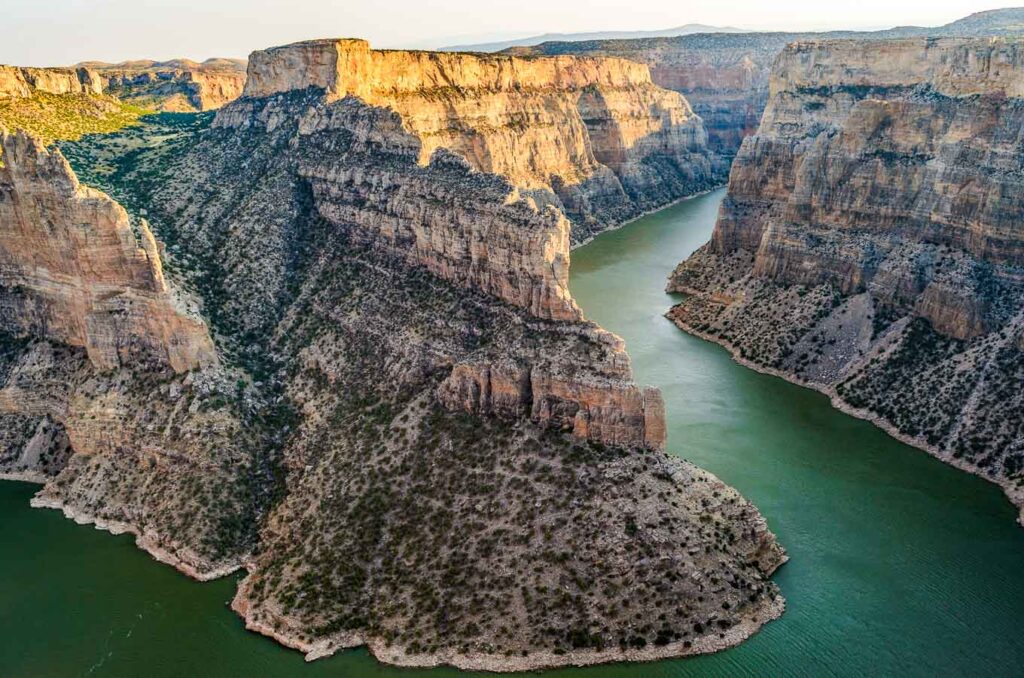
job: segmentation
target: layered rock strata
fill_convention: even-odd
[[[244,96],[254,98],[307,88],[323,89],[330,100],[352,96],[372,106],[389,108],[398,114],[404,128],[419,139],[419,162],[425,165],[439,148],[461,156],[477,171],[501,175],[542,204],[553,204],[573,218],[573,241],[579,241],[601,229],[714,184],[715,178],[703,125],[683,97],[655,86],[646,67],[619,59],[519,58],[465,54],[373,50],[362,40],[321,40],[256,52],[250,64]],[[217,124],[233,125],[239,122],[221,115]]]
[[[524,55],[561,55],[565,54],[620,57],[646,64],[650,69],[653,82],[661,87],[679,92],[685,96],[706,125],[711,150],[729,162],[736,154],[743,139],[756,131],[769,97],[769,79],[774,61],[786,46],[792,42],[829,39],[888,40],[925,36],[936,37],[1018,35],[1024,33],[1024,23],[1020,7],[976,13],[943,26],[927,27],[900,27],[876,31],[839,31],[823,33],[793,32],[747,33],[707,33],[660,38],[550,42],[531,47],[509,49],[508,53]]]
[[[135,61],[112,64],[93,62],[79,65],[94,70],[101,80],[107,92],[125,101],[134,102],[163,111],[178,112],[204,111],[217,109],[239,97],[243,91],[246,74],[245,62],[231,59],[209,59],[201,63],[183,59],[164,62]]]
[[[260,401],[248,400],[235,375],[219,366],[205,323],[184,310],[164,277],[157,245],[144,220],[132,227],[124,209],[103,193],[81,185],[59,151],[46,149],[35,139],[22,132],[0,135],[0,403],[0,477],[47,483],[33,504],[62,509],[69,517],[117,532],[134,532],[139,546],[194,577],[207,578],[235,569],[254,545],[259,512],[268,497],[254,477],[264,463],[263,425],[251,418]]]
[[[97,72],[86,67],[68,68],[37,68],[0,65],[0,99],[8,97],[29,97],[35,91],[57,94],[88,94],[97,95],[103,93],[103,82]]]
[[[1020,130],[1024,121],[1024,44],[1014,39],[914,39],[879,43],[845,42],[796,43],[785,50],[773,70],[771,98],[757,135],[745,141],[733,167],[729,187],[711,242],[675,271],[668,289],[693,295],[669,313],[680,326],[729,346],[744,361],[829,392],[838,406],[871,419],[904,440],[1001,484],[1018,504],[1024,501],[1024,422],[1019,382],[1024,367],[1020,336],[1024,328],[1024,187]]]
[[[202,322],[176,309],[163,274],[156,243],[145,221],[138,221],[136,235],[123,208],[102,193],[81,185],[59,151],[48,152],[39,142],[21,131],[12,135],[0,130],[0,239],[0,329],[12,334],[37,336],[74,346],[84,347],[92,363],[103,370],[153,357],[182,372],[215,362],[214,348]]]
[[[333,94],[281,66],[278,75],[298,88],[244,97],[221,110],[212,128],[185,132],[134,155],[107,179],[132,211],[146,209],[184,283],[199,293],[226,360],[249,373],[255,400],[225,397],[239,421],[267,434],[248,447],[259,456],[249,464],[216,464],[230,488],[234,477],[258,499],[250,514],[259,531],[255,544],[234,533],[234,557],[247,559],[247,573],[233,604],[249,626],[315,658],[364,643],[381,659],[395,664],[513,670],[713,652],[738,642],[781,613],[783,601],[767,576],[786,558],[755,508],[711,475],[662,452],[666,428],[660,395],[636,387],[621,340],[582,318],[564,284],[569,258],[568,222],[557,206],[542,204],[504,176],[481,171],[459,154],[441,147],[424,156],[422,139],[393,108]],[[251,59],[255,65],[309,50],[302,45]],[[87,164],[89,139],[70,155]],[[407,69],[394,80],[422,78]]]

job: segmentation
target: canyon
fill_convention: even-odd
[[[31,504],[116,534],[127,533],[152,557],[204,582],[239,572],[230,606],[246,626],[313,660],[363,645],[380,661],[398,666],[514,671],[707,654],[739,644],[783,613],[786,604],[772,575],[789,557],[756,507],[714,475],[665,450],[707,443],[702,420],[670,432],[661,390],[638,383],[624,341],[584,314],[569,288],[571,249],[658,208],[729,182],[711,240],[676,267],[666,288],[677,297],[664,325],[723,345],[740,364],[821,391],[839,408],[1002,488],[1024,515],[1024,312],[1020,131],[1024,126],[1024,42],[1016,38],[1024,11],[1000,9],[939,27],[836,34],[858,40],[821,40],[819,34],[725,34],[520,46],[502,54],[381,50],[360,39],[312,40],[256,51],[246,61],[85,63],[69,69],[0,68],[0,477],[42,484]],[[659,290],[636,304],[667,303]]]
[[[361,644],[390,664],[512,670],[705,653],[732,646],[781,613],[784,603],[769,575],[787,558],[756,508],[714,476],[665,452],[665,412],[659,391],[637,386],[622,340],[584,318],[566,286],[572,242],[713,183],[703,128],[680,95],[655,87],[645,66],[614,59],[485,57],[371,50],[363,40],[319,40],[253,53],[242,96],[194,124],[156,115],[114,133],[61,142],[49,150],[23,133],[5,136],[0,190],[1,305],[10,312],[1,336],[2,474],[46,482],[32,503],[115,532],[134,532],[138,546],[200,580],[246,568],[232,605],[251,628],[315,658]],[[116,153],[130,137],[132,153]]]
[[[914,37],[948,37],[1018,35],[1024,33],[1024,8],[1011,8],[979,12],[942,26],[928,27],[907,26],[875,31],[788,32],[703,32],[691,35],[632,39],[549,41],[538,45],[508,48],[507,53],[522,55],[569,55],[614,56],[646,64],[650,69],[653,82],[661,87],[682,93],[706,125],[711,150],[729,162],[739,150],[742,140],[756,131],[769,97],[769,82],[773,63],[787,45],[797,41],[846,39],[853,40],[889,40]]]
[[[1014,38],[916,38],[879,43],[846,41],[795,43],[786,48],[773,67],[770,99],[757,134],[745,140],[732,168],[728,191],[711,241],[675,270],[668,289],[689,295],[668,314],[682,328],[728,347],[742,363],[824,391],[840,409],[875,422],[894,436],[1000,485],[1018,507],[1024,504],[1024,423],[1019,385],[1024,367],[1024,317],[1021,313],[1024,254],[1021,244],[1021,129],[1024,44]]]

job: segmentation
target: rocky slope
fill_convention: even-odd
[[[534,124],[579,128],[578,100],[586,91],[656,102],[666,94],[633,81],[646,71],[628,64],[606,70],[595,60],[482,60],[373,52],[360,43],[319,41],[252,55],[247,95],[221,109],[213,124],[153,131],[163,142],[139,144],[121,161],[90,158],[90,148],[117,149],[115,140],[91,138],[66,147],[84,176],[101,177],[135,215],[143,211],[165,243],[178,287],[195,293],[217,341],[220,364],[179,375],[155,362],[99,371],[80,350],[32,337],[4,337],[0,377],[13,419],[2,427],[6,463],[51,479],[36,503],[140,535],[140,545],[197,577],[215,576],[245,561],[247,572],[233,604],[249,627],[316,657],[363,643],[388,663],[509,670],[710,652],[736,643],[782,612],[783,601],[768,576],[786,557],[755,508],[713,476],[665,453],[664,411],[658,392],[636,386],[621,340],[582,318],[566,287],[570,240],[567,215],[506,175],[481,170],[461,147],[434,146],[424,130],[465,126],[443,137],[446,145],[473,134],[515,166],[516,146],[466,113],[476,99],[500,122],[509,111],[547,116]],[[401,101],[444,94],[467,120],[423,103],[440,121],[410,121]],[[345,96],[350,68],[363,68],[362,94],[376,103]],[[464,77],[440,92],[428,83],[440,74]],[[516,129],[542,150],[540,137],[520,124]],[[632,128],[658,126],[632,111]]]
[[[675,271],[668,288],[691,295],[669,314],[681,327],[726,345],[744,362],[830,393],[837,406],[871,419],[898,437],[1002,485],[1015,502],[1024,504],[1024,420],[1019,382],[1024,373],[1024,236],[1020,228],[1024,199],[1020,131],[1024,116],[1024,43],[1014,39],[921,39],[877,43],[851,42],[796,43],[785,50],[773,70],[771,98],[757,134],[745,141],[733,167],[728,192],[711,242]]]
[[[92,363],[102,371],[155,358],[180,373],[215,362],[214,348],[202,322],[176,309],[164,277],[155,241],[144,219],[136,223],[137,237],[123,208],[102,193],[81,185],[59,152],[48,153],[39,142],[22,132],[11,135],[0,129],[0,226],[0,330],[15,334],[37,336],[68,345],[83,347]]]
[[[244,89],[246,64],[239,60],[213,58],[200,63],[185,59],[162,62],[143,60],[113,64],[94,62],[79,64],[79,68],[86,68],[98,75],[106,92],[126,101],[163,111],[182,112],[214,110],[239,97]]]
[[[47,482],[34,504],[61,508],[75,519],[138,535],[139,545],[192,575],[203,578],[238,567],[240,554],[252,549],[257,525],[252,514],[259,500],[251,475],[261,457],[248,450],[259,445],[258,428],[244,428],[234,382],[218,362],[204,323],[184,310],[165,280],[156,243],[144,221],[131,225],[125,210],[104,194],[81,185],[59,151],[46,151],[38,141],[21,132],[0,135],[0,386],[0,477]]]
[[[577,242],[610,225],[711,186],[722,170],[706,147],[706,132],[683,97],[653,85],[646,67],[618,59],[516,58],[465,54],[371,50],[365,40],[310,41],[254,54],[244,96],[256,98],[307,87],[324,88],[331,100],[351,95],[370,105],[397,111],[404,127],[419,139],[419,162],[425,165],[439,148],[457,154],[478,171],[502,175],[541,205],[553,205],[572,217],[572,239]]]
[[[980,12],[943,26],[929,27],[903,27],[867,32],[839,31],[824,33],[792,32],[757,33],[705,33],[675,37],[622,40],[591,40],[567,42],[549,42],[529,48],[514,48],[509,52],[524,55],[556,55],[567,54],[617,57],[634,60],[649,66],[654,84],[682,93],[706,124],[711,149],[730,161],[736,154],[743,139],[755,132],[768,99],[769,79],[773,63],[785,46],[796,41],[832,39],[887,40],[921,36],[992,36],[1024,33],[1024,9],[1014,8]]]

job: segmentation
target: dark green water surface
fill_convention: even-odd
[[[1015,512],[997,488],[895,441],[868,424],[831,410],[825,397],[737,366],[722,349],[682,333],[661,316],[674,300],[663,292],[666,276],[677,263],[708,239],[723,191],[679,204],[605,235],[573,253],[572,290],[587,316],[625,338],[639,382],[661,387],[667,404],[670,449],[722,477],[758,505],[792,558],[775,576],[789,604],[786,614],[739,647],[717,655],[641,665],[619,665],[544,673],[561,678],[835,675],[1006,676],[1024,674],[1024,530],[1014,524]],[[306,665],[298,654],[248,632],[227,606],[234,588],[233,577],[201,585],[150,559],[127,537],[115,537],[65,520],[56,512],[28,508],[35,485],[0,481],[0,678],[87,676],[194,677],[469,676],[452,670],[412,671],[381,666],[361,650]]]

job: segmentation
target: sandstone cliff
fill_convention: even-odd
[[[47,483],[33,504],[64,509],[68,516],[117,532],[134,532],[141,547],[194,576],[205,578],[237,568],[242,555],[252,549],[258,524],[254,515],[266,497],[252,481],[252,469],[265,462],[259,422],[243,422],[247,412],[232,375],[220,368],[205,324],[183,309],[166,282],[157,245],[144,220],[132,226],[125,210],[105,194],[81,185],[59,151],[46,149],[27,133],[0,134],[0,476]]]
[[[330,100],[353,96],[370,105],[388,108],[398,113],[404,128],[418,139],[420,164],[426,164],[439,148],[461,156],[477,171],[501,175],[542,204],[553,204],[573,218],[573,240],[579,241],[603,228],[712,185],[714,176],[704,128],[683,97],[655,86],[646,67],[619,59],[517,58],[464,54],[373,50],[362,40],[317,40],[255,53],[250,63],[245,96],[255,98],[312,87],[324,90]],[[231,126],[241,122],[222,115],[217,124]]]
[[[880,43],[848,42],[797,43],[785,49],[773,70],[770,101],[757,134],[745,141],[733,167],[728,192],[711,242],[675,271],[669,289],[694,294],[669,314],[681,326],[730,346],[741,359],[829,392],[839,406],[872,419],[901,438],[1003,485],[1016,502],[1023,501],[1024,421],[1018,384],[1024,363],[1019,340],[1024,327],[1024,249],[1021,127],[1024,122],[1024,43],[1010,39],[913,39]]]
[[[35,90],[52,94],[92,94],[97,95],[103,93],[103,83],[96,71],[85,67],[71,68],[35,68],[0,65],[0,99],[7,97],[29,97]]]
[[[38,141],[21,132],[11,135],[0,130],[0,239],[0,329],[10,333],[38,336],[85,349],[90,359],[99,369],[110,369],[152,357],[180,372],[215,362],[213,346],[202,322],[176,310],[164,278],[157,245],[145,221],[138,222],[138,238],[132,230],[126,211],[105,195],[81,185],[59,151],[47,152]]]
[[[135,61],[112,64],[93,62],[78,65],[93,70],[102,81],[106,91],[125,101],[134,102],[163,111],[177,112],[204,111],[216,109],[241,96],[245,81],[245,61],[226,59],[209,59],[200,63],[184,59],[163,62]]]
[[[101,177],[134,213],[145,209],[184,284],[199,294],[226,363],[239,366],[238,391],[218,385],[237,378],[206,370],[156,397],[155,432],[174,429],[161,418],[182,416],[192,432],[219,421],[222,436],[243,430],[256,440],[232,441],[226,461],[190,437],[180,466],[209,469],[222,494],[201,486],[210,506],[250,507],[190,530],[212,534],[160,552],[168,533],[158,528],[142,545],[201,576],[222,572],[245,557],[248,573],[233,603],[249,627],[316,657],[363,643],[388,663],[510,670],[711,652],[736,643],[782,612],[783,601],[768,576],[786,557],[755,508],[716,478],[664,453],[664,413],[659,393],[636,386],[621,340],[582,318],[566,287],[570,237],[565,213],[507,176],[484,171],[458,150],[440,146],[424,155],[422,133],[391,105],[338,94],[333,52],[358,60],[401,59],[406,68],[369,82],[382,93],[436,72],[427,57],[385,56],[345,42],[327,50],[325,81],[309,55],[326,53],[322,42],[253,55],[253,72],[270,67],[281,86],[255,90],[219,111],[215,124],[169,131],[155,119],[119,136],[154,134],[116,172],[105,174],[89,149],[124,147],[114,139],[65,144],[83,177]],[[571,106],[586,77],[605,78],[599,61],[525,63],[524,103],[546,123],[572,128],[581,113]],[[130,499],[113,478],[74,454],[40,501],[75,513],[123,515],[120,524],[134,525]],[[491,76],[519,63],[499,58],[491,65],[462,56],[440,64],[487,76],[495,92],[466,88],[458,96],[514,108],[515,69],[500,88]],[[21,440],[49,435],[58,466],[64,438],[37,421],[22,421]],[[564,90],[531,91],[529,72],[575,79]],[[145,459],[128,459],[143,469],[130,475],[132,487],[155,481]],[[163,474],[165,507],[188,493]],[[39,378],[25,390],[61,402]],[[71,469],[84,479],[66,492],[58,483]],[[142,513],[162,528],[164,512],[152,507]],[[26,349],[14,346],[15,366],[28,363]],[[88,479],[100,486],[92,496],[81,491]],[[241,448],[254,455],[247,461],[233,455]]]
[[[649,65],[653,82],[659,86],[682,93],[705,123],[711,150],[725,159],[727,164],[736,154],[743,139],[756,131],[769,96],[769,78],[774,61],[788,44],[798,41],[834,39],[855,39],[861,41],[890,40],[921,36],[941,37],[1014,35],[1024,33],[1020,8],[980,12],[943,26],[927,27],[900,27],[876,31],[736,33],[707,33],[660,38],[550,42],[532,47],[510,49],[508,53],[526,55],[554,55],[567,54],[618,57]]]

